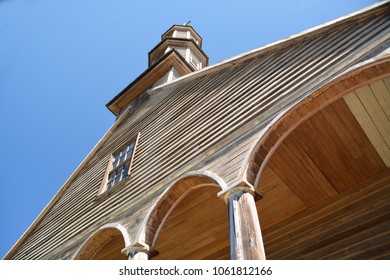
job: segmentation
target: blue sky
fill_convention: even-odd
[[[174,24],[182,24],[190,19],[192,25],[203,38],[203,49],[208,54],[210,64],[216,63],[350,13],[376,2],[367,0],[341,0],[251,1],[247,0],[235,1],[210,1],[198,0],[194,1],[64,0],[0,0],[0,151],[2,158],[0,162],[0,257],[2,258],[34,220],[115,120],[115,118],[104,105],[147,68],[147,54],[160,40],[162,34]]]

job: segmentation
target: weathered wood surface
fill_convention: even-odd
[[[263,242],[257,210],[255,204],[254,198],[251,193],[246,193],[242,190],[231,195],[228,202],[229,210],[229,223],[230,233],[231,259],[236,260],[265,260],[265,255]]]
[[[157,260],[164,259],[230,259],[229,244],[228,209],[223,199],[217,197],[218,188],[209,186],[200,188],[190,191],[169,215],[160,231],[155,248],[160,253],[152,258]]]
[[[388,169],[377,176],[369,179],[356,187],[350,189],[296,215],[291,217],[264,230],[264,241],[268,259],[365,259],[390,258],[390,252],[388,246],[390,239],[390,170]]]
[[[312,35],[308,34],[284,43],[282,47],[278,46],[262,50],[248,58],[244,57],[198,76],[190,76],[172,84],[156,90],[149,100],[116,128],[107,140],[96,148],[92,157],[70,181],[56,202],[11,252],[7,257],[13,259],[49,259],[70,254],[65,244],[76,247],[95,230],[110,221],[119,221],[129,215],[135,215],[128,220],[141,220],[146,211],[140,205],[149,201],[154,201],[171,181],[188,171],[193,170],[200,166],[205,169],[213,164],[203,165],[205,161],[243,135],[271,120],[280,111],[315,91],[315,89],[348,66],[356,63],[357,59],[374,48],[388,36],[388,6],[374,10],[375,17],[364,15],[350,21],[345,21],[335,26],[328,26]],[[96,197],[107,166],[110,154],[139,132],[141,133],[131,177],[123,187],[114,189],[101,198]],[[233,181],[235,167],[227,165],[229,171],[220,166],[218,172],[230,175]],[[137,214],[134,209],[142,210]]]
[[[385,163],[387,167],[390,167],[390,77],[382,80],[372,83],[345,96],[344,99],[352,112]]]

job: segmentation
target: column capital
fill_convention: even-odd
[[[142,242],[138,242],[136,243],[135,243],[122,249],[121,253],[125,254],[128,256],[131,254],[135,254],[139,252],[142,252],[148,255],[149,257],[150,258],[154,256],[158,255],[158,251],[157,251],[152,247]]]
[[[255,200],[256,201],[262,198],[262,194],[256,191],[252,184],[251,184],[245,180],[244,180],[232,187],[225,190],[220,191],[217,195],[223,199],[224,199],[225,203],[228,203],[229,199],[233,194],[241,191],[252,194]]]

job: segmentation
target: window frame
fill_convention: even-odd
[[[202,67],[202,62],[200,58],[192,52],[190,52],[189,56],[189,60],[188,60],[192,66],[193,65],[197,70],[200,70]]]
[[[98,195],[99,196],[112,190],[123,184],[131,175],[132,168],[133,164],[140,133],[138,133],[136,137],[126,143],[119,148],[114,151],[110,156],[104,177],[101,186],[99,190]],[[120,154],[125,148],[129,147],[134,142],[133,150],[131,156],[125,159],[114,167],[113,165],[118,154],[120,159]],[[114,181],[112,186],[108,187],[108,185],[111,181],[110,180],[111,175],[116,173],[120,170],[126,169],[125,167],[128,163],[129,166],[126,172],[128,174],[123,178],[123,172],[120,173],[120,179],[116,184],[115,181],[117,177],[115,175],[113,178]]]

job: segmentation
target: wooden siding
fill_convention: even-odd
[[[206,72],[201,76],[192,76],[153,91],[150,100],[145,103],[119,126],[67,188],[57,202],[40,221],[40,222],[8,258],[19,259],[43,259],[58,258],[67,254],[65,245],[73,244],[75,248],[93,232],[105,223],[120,220],[128,216],[137,215],[129,220],[141,221],[147,210],[141,206],[143,202],[147,208],[162,192],[167,184],[185,172],[194,169],[217,152],[252,130],[257,129],[268,122],[283,109],[307,96],[347,67],[354,64],[357,60],[389,37],[388,6],[383,6],[372,16],[359,18],[335,27],[328,27],[312,36],[298,37],[281,48],[276,46],[249,59],[238,60],[229,66],[213,72]],[[100,198],[96,197],[108,163],[109,156],[119,147],[135,136],[139,132],[141,133],[131,176],[124,186],[114,189]],[[236,175],[228,170],[236,170],[240,168],[228,164],[218,167],[218,173],[225,174],[231,181]]]

